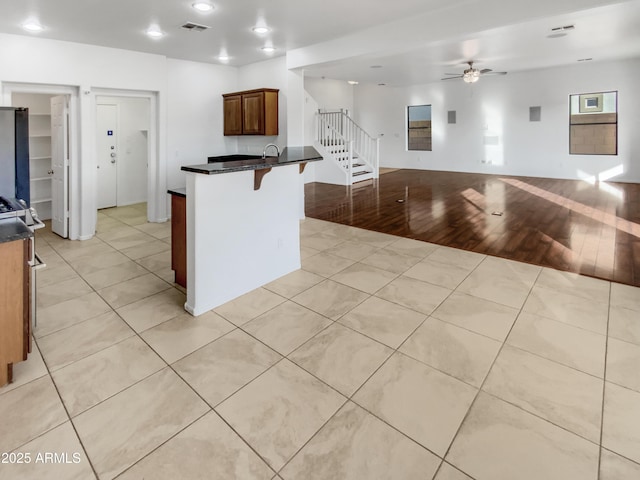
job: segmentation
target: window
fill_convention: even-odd
[[[570,95],[570,154],[595,155],[617,155],[617,91]]]
[[[408,150],[432,151],[431,118],[431,105],[420,105],[418,106],[407,106],[408,127],[407,136],[407,146]]]

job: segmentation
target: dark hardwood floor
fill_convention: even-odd
[[[305,186],[306,216],[353,226],[577,273],[632,285],[640,286],[640,184],[610,182],[591,184],[581,181],[414,170],[403,169],[383,174],[377,181],[353,188],[319,183],[310,183]]]

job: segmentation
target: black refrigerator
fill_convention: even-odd
[[[28,108],[0,107],[0,197],[22,199],[30,206],[29,144]]]

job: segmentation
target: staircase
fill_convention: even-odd
[[[325,164],[320,169],[316,168],[317,180],[346,185],[351,185],[379,177],[379,139],[373,138],[353,121],[345,110],[329,112],[319,110],[316,115],[317,123],[315,146],[327,161],[319,163]]]

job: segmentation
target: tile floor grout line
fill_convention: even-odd
[[[45,367],[50,380],[54,387],[59,400],[67,416],[67,418],[85,455],[90,467],[94,474],[96,479],[99,479],[99,477],[91,459],[83,442],[77,430],[76,426],[62,397],[59,390],[58,386],[54,380],[50,370],[47,364],[45,362]],[[34,339],[32,340],[35,342],[37,347],[37,341]],[[38,348],[42,356],[42,352],[38,346]],[[44,434],[54,429],[50,429]],[[44,361],[44,356],[43,357],[43,361]]]
[[[324,385],[333,390],[340,395],[347,399],[327,420],[308,440],[303,446],[301,446],[277,472],[281,472],[290,461],[292,461],[299,452],[315,437],[330,420],[334,418],[337,413],[350,401],[370,414],[375,418],[384,423],[408,439],[422,448],[425,449],[437,457],[437,454],[436,454],[407,435],[403,432],[399,430],[395,427],[354,401],[353,402],[352,398],[361,387],[391,358],[395,352],[395,350],[391,353],[373,373],[368,377],[364,381],[359,388],[358,388],[348,397],[334,387],[312,373],[302,366],[287,357],[290,355],[303,345],[310,341],[318,335],[336,323],[339,323],[338,320],[333,320],[330,318],[317,312],[313,312],[319,314],[331,321],[331,323],[324,328],[318,332],[287,355],[283,355],[278,352],[274,350],[277,353],[283,357],[280,360],[268,368],[249,382],[244,385],[237,390],[233,394],[228,396],[224,401],[225,401],[227,400],[261,376],[265,374],[269,370],[275,367],[279,363],[285,359],[304,371],[306,373],[310,375],[320,382]],[[248,335],[272,350],[274,349],[263,342],[259,338],[255,337],[250,333],[244,330],[242,327],[247,324],[265,314],[264,313],[255,317],[238,328]],[[249,442],[237,432],[236,433],[247,443]],[[221,401],[215,406],[219,406],[223,401]],[[368,294],[369,298],[374,295]],[[215,412],[221,416],[217,411]],[[302,307],[309,309],[301,305]],[[351,309],[353,310],[356,306]]]
[[[190,356],[191,354],[185,356],[173,363],[168,365],[176,374],[179,377],[213,410],[220,405],[258,378],[263,375],[277,364],[283,359],[286,358],[272,348],[261,342],[260,343],[281,357],[274,363],[270,365],[257,375],[249,380],[243,385],[235,390],[231,393],[215,404],[212,404],[207,400],[192,386],[190,382],[181,375],[173,366],[178,362]],[[192,354],[212,344],[226,336],[238,330],[243,331],[237,326],[234,330],[214,340],[208,344],[192,352]]]
[[[41,354],[45,363],[50,371],[53,378],[53,374],[61,371],[75,364],[80,361],[87,359],[104,351],[112,347],[120,344],[136,336],[132,328],[133,334],[125,338],[118,340],[113,343],[88,354],[71,362],[55,368],[54,370],[45,359],[45,356]],[[117,316],[117,312],[112,312],[115,313]]]
[[[402,343],[398,346],[397,353],[402,353],[415,360],[446,375],[456,379],[474,388],[478,389],[478,391],[482,391],[482,387],[483,387],[485,382],[488,377],[491,370],[496,360],[500,354],[505,344],[510,332],[515,325],[516,322],[521,313],[528,313],[522,311],[527,300],[537,283],[539,278],[543,271],[545,267],[541,267],[537,274],[536,273],[536,278],[532,282],[530,288],[529,286],[529,291],[523,302],[515,319],[509,331],[505,337],[505,339],[501,341],[501,345],[500,349],[486,375],[481,387],[478,387],[456,377],[433,366],[423,362],[422,361],[411,356],[403,352],[399,352],[399,350],[408,340],[415,332],[421,326],[430,318],[436,318],[432,317],[432,313],[454,293],[462,282],[476,270],[483,263],[486,258],[490,256],[484,255],[485,258],[480,262],[470,271],[468,273],[463,280],[459,282],[457,287],[441,302],[432,312],[431,314],[427,315],[427,317]],[[518,405],[514,404],[495,395],[488,392],[484,392],[484,393],[494,397],[519,409],[540,419],[566,431],[583,439],[591,443],[595,444],[596,443],[587,438],[560,425],[558,425],[546,418],[542,417],[535,413],[529,411],[525,409]],[[510,347],[515,348],[528,353],[534,355],[538,357],[566,367],[576,371],[590,376],[599,380],[605,381],[601,378],[575,368],[559,363],[536,354],[520,348],[515,346],[509,345]],[[567,324],[554,319],[549,319],[559,323],[563,323],[563,324],[572,326],[574,325]],[[445,321],[439,320],[451,325],[455,325]],[[479,335],[483,335],[469,330],[471,333],[475,333]],[[364,382],[366,383],[372,377],[370,377]],[[602,335],[595,332],[589,331],[595,334]],[[397,278],[405,274],[399,274]],[[590,331],[582,328],[580,330]],[[491,337],[484,337],[496,340]],[[375,296],[375,292],[374,294],[370,294],[371,296]],[[362,384],[359,390],[365,384]],[[435,286],[441,286],[440,284]],[[546,316],[541,318],[547,318]],[[353,401],[351,397],[349,399]],[[473,403],[471,404],[475,403],[475,398]],[[474,297],[477,298],[482,298],[480,297]],[[462,293],[461,291],[457,293]],[[495,301],[491,303],[496,303]],[[503,305],[498,303],[497,303],[499,305]],[[577,328],[581,328],[576,326],[575,326]],[[453,439],[451,444],[453,444]],[[424,282],[427,283],[432,283],[428,282]],[[469,295],[473,297],[473,295]],[[391,358],[392,354],[389,358]],[[461,328],[465,327],[458,327]],[[431,284],[434,285],[436,284]],[[470,294],[465,294],[468,295]],[[421,313],[423,312],[418,312]],[[371,339],[374,340],[376,339]],[[354,394],[355,396],[355,391]],[[471,406],[469,409],[470,410]],[[454,438],[455,440],[455,435]]]
[[[130,470],[170,441],[172,440],[181,433],[189,428],[207,415],[211,413],[214,409],[210,409],[201,415],[172,435],[160,444],[148,452],[140,458],[120,472],[115,475],[114,480],[121,476],[126,472]]]
[[[341,394],[345,400],[328,419],[324,422],[322,424],[304,444],[299,447],[287,460],[280,469],[276,470],[277,475],[279,475],[313,439],[320,433],[323,429],[350,401],[350,400]]]
[[[413,331],[406,337],[404,341],[399,344],[397,348],[394,349],[390,347],[393,351],[382,363],[378,368],[374,370],[374,372],[370,374],[352,394],[348,397],[348,401],[350,401],[370,414],[377,419],[398,432],[402,435],[410,440],[415,443],[422,448],[427,450],[438,458],[440,458],[439,455],[432,451],[428,448],[418,442],[414,439],[408,436],[408,435],[375,414],[363,406],[356,402],[353,398],[363,387],[382,367],[396,354],[407,355],[399,351],[399,350],[410,337],[430,318],[431,314],[425,314],[422,312],[415,312],[425,317],[423,321],[413,329]],[[419,361],[420,360],[413,359],[415,360],[424,365],[435,370],[439,371],[443,374],[462,382],[470,386],[479,390],[478,387],[469,384],[455,377],[432,366]],[[332,388],[334,388],[330,385],[329,385],[323,380],[319,378],[314,374],[308,371],[303,367],[299,365],[292,360],[288,360],[293,362],[296,365],[301,368],[306,372],[312,375],[320,381]],[[453,289],[437,306],[433,308],[432,313],[454,293],[457,289]],[[476,267],[467,274],[467,278],[476,268],[478,268],[484,260],[484,259],[476,265]],[[304,446],[297,450],[296,452],[291,458],[287,464],[305,447]],[[311,439],[318,435],[321,429],[318,429],[314,434],[307,443],[311,441]],[[351,311],[357,307],[353,307],[350,311],[342,315],[338,320],[334,321],[339,323],[339,320]],[[370,299],[375,294],[368,294]],[[531,286],[530,291],[535,283],[535,279]],[[457,285],[459,286],[464,280],[463,280]],[[318,333],[311,338],[313,338],[320,333]],[[410,358],[414,359],[413,357],[406,355]],[[333,418],[337,413],[336,413],[330,418]],[[444,457],[442,457],[441,460],[444,461]],[[399,274],[397,278],[403,274]],[[342,396],[342,392],[337,392],[340,393]],[[362,303],[367,300],[365,299],[361,304]],[[453,438],[451,442],[453,444]],[[469,408],[470,409],[472,404],[471,404]],[[538,276],[540,273],[538,271]],[[424,283],[429,283],[428,281]],[[390,303],[395,303],[394,301]],[[397,304],[401,306],[403,305]],[[286,358],[288,359],[288,355]],[[307,340],[310,341],[311,339]],[[515,319],[514,322],[515,325]],[[487,374],[488,377],[488,371]],[[358,333],[360,332],[355,332]],[[374,340],[376,339],[371,339]],[[496,357],[497,359],[497,354]],[[495,358],[494,361],[495,363]],[[454,437],[455,439],[455,434]]]
[[[505,339],[505,344],[511,348],[521,351],[536,357],[553,363],[572,370],[572,371],[580,373],[588,376],[598,380],[604,381],[604,377],[600,377],[591,373],[582,370],[574,366],[569,365],[550,358],[548,358],[538,353],[530,351],[522,347],[508,343]],[[517,322],[517,317],[514,323]]]
[[[102,290],[105,288],[109,288],[116,285],[120,284],[125,282],[119,282],[113,285],[98,289],[95,288],[85,280],[84,275],[79,272],[67,259],[61,256],[64,262],[75,272],[78,277],[90,287],[92,291],[98,295],[114,312],[117,309],[122,308],[131,304],[149,297],[156,294],[148,295],[127,304],[116,307],[114,307],[100,294],[98,290]],[[148,274],[152,274],[168,285],[168,287],[171,287],[177,290],[172,283],[171,285],[165,280],[159,277],[143,265],[138,264],[136,261],[127,257],[128,261],[132,261],[148,272],[147,274],[142,275],[124,281],[134,280]],[[47,307],[40,307],[45,308],[57,305],[68,300],[64,300],[55,304],[47,305]],[[107,245],[114,249],[117,252],[121,253],[120,250],[116,249],[107,242],[102,241]],[[87,274],[92,274],[110,267],[106,267]],[[120,265],[119,263],[115,266]],[[54,250],[56,250],[54,246]]]
[[[118,316],[128,327],[132,330],[133,334],[120,342],[117,342],[104,349],[100,350],[101,351],[105,350],[105,349],[117,344],[121,343],[123,341],[136,336],[163,362],[164,362],[165,366],[156,371],[151,373],[143,378],[142,378],[131,384],[125,388],[113,394],[79,413],[73,417],[69,414],[67,409],[67,414],[71,423],[74,425],[74,431],[75,429],[75,425],[73,422],[73,418],[85,413],[112,398],[121,393],[142,382],[161,371],[168,367],[171,368],[170,364],[150,345],[146,341],[140,334],[140,332],[138,332],[117,312],[115,308],[111,306],[108,302],[104,301],[109,307],[111,312]],[[43,354],[43,360],[51,378],[52,382],[55,386],[59,396],[60,396],[58,389],[57,385],[52,376],[47,363]],[[89,355],[77,360],[66,366],[58,370],[60,370],[77,362],[77,361],[82,360],[100,352],[94,352],[93,354]],[[63,401],[61,396],[61,401],[65,407],[66,411],[66,406]],[[103,314],[101,314],[91,318],[92,319],[96,318]],[[141,299],[142,300],[150,297],[148,296]],[[78,273],[78,274],[82,279],[82,275]],[[94,288],[94,291],[97,295],[97,292]],[[77,324],[84,323],[85,322],[80,322]],[[172,318],[176,318],[178,315]],[[185,380],[180,377],[183,381]],[[121,306],[117,308],[122,308]],[[104,313],[109,313],[108,311]],[[79,436],[78,434],[78,438],[80,438]],[[134,303],[136,302],[131,302]],[[76,433],[77,435],[77,430]]]
[[[331,389],[345,399],[345,400],[329,418],[310,438],[305,444],[312,439],[337,412],[349,401],[346,396],[333,387],[298,365],[287,357],[280,354],[282,358],[281,358],[258,375],[241,387],[237,389],[234,393],[228,396],[217,404],[212,409],[241,439],[245,443],[257,454],[259,458],[265,462],[276,474],[280,471],[295,457],[302,447],[295,452],[280,469],[276,470],[249,442],[244,436],[239,433],[221,413],[216,410],[216,408],[236,394],[274,368],[285,360],[293,364],[320,382],[325,386]]]
[[[607,368],[608,358],[609,336],[610,315],[612,302],[612,285],[610,281],[609,286],[607,317],[606,336],[604,358],[603,380],[602,389],[602,394],[600,426],[599,446],[598,453],[598,464],[597,479],[599,480],[601,476],[603,440],[605,408],[607,383]]]
[[[635,466],[637,466],[640,471],[640,464],[639,462],[628,457],[622,454],[610,449],[605,447],[601,447],[600,450],[604,450],[615,455],[625,459],[627,461]],[[619,479],[615,479],[613,480],[617,480]]]
[[[467,410],[450,442],[446,451],[442,458],[446,459],[460,432],[475,404],[482,391],[483,393],[483,388],[494,366],[504,347],[508,338],[516,323],[524,305],[543,269],[540,269],[530,287],[527,295],[521,305],[519,314],[514,321],[492,362],[484,378]],[[461,471],[466,474],[465,471],[456,466]]]
[[[275,474],[273,478],[278,475],[278,470],[271,466],[271,464],[236,430],[215,408],[212,408],[212,412],[220,418],[228,427],[263,463]]]
[[[393,351],[385,361],[374,372],[374,373],[370,375],[358,389],[353,393],[351,397],[348,397],[347,401],[344,403],[342,405],[325,423],[324,425],[319,428],[305,444],[298,450],[292,456],[287,462],[285,465],[289,463],[306,445],[313,438],[317,435],[332,418],[334,418],[338,411],[343,408],[345,404],[346,404],[350,401],[359,406],[359,408],[363,408],[364,410],[368,412],[368,410],[354,402],[352,398],[355,393],[361,389],[363,385],[367,383],[371,378],[372,376],[376,374],[379,369],[396,353],[398,353],[402,354],[403,353],[398,351],[401,347],[407,340],[409,338],[415,333],[415,331],[429,319],[434,311],[439,307],[436,307],[428,316],[421,312],[416,312],[425,317],[420,324],[405,339],[395,350],[391,347],[389,347]],[[293,351],[286,355],[281,357],[275,364],[269,367],[263,372],[259,375],[258,376],[262,375],[280,362],[285,358],[290,361],[294,363],[298,368],[300,368],[307,373],[311,375],[319,381],[326,385],[330,388],[332,388],[337,391],[336,389],[327,384],[322,380],[310,372],[309,372],[302,367],[291,360],[288,357],[304,345],[320,334],[327,329],[332,325],[336,323],[338,323],[342,326],[351,330],[357,333],[378,343],[382,344],[382,342],[380,342],[374,339],[369,337],[361,332],[360,332],[340,323],[340,321],[348,312],[338,317],[335,321],[331,318],[328,319],[331,323],[315,334],[293,350]],[[219,339],[232,332],[238,329],[244,332],[271,350],[273,350],[272,348],[262,342],[258,339],[257,339],[247,332],[242,329],[243,326],[249,323],[259,317],[260,315],[256,317],[255,317],[247,322],[246,322],[241,326],[237,325],[232,322],[230,322],[235,328],[223,335],[213,340],[206,345],[205,345],[186,355],[183,358],[213,343]],[[487,373],[487,374],[484,379],[483,384],[483,386],[486,381],[494,365],[496,360],[500,354],[506,343],[508,337],[516,322],[522,311],[524,304],[524,302],[522,307],[521,305],[519,312],[510,329],[509,332],[505,338],[501,341],[501,345],[500,349]],[[374,418],[378,418],[381,421],[388,425],[392,428],[400,433],[404,436],[408,438],[410,438],[398,430],[394,427],[386,423],[386,422],[370,412],[369,412]],[[240,390],[246,386],[258,377],[255,377],[255,378],[251,380],[237,390],[228,397],[221,402],[220,403],[224,402],[227,399],[232,396]],[[440,305],[454,293],[462,282],[460,282],[456,288],[452,289],[448,296],[438,305]],[[173,368],[172,364],[170,365],[166,365],[170,368],[180,377],[184,383],[185,382],[191,388],[193,389],[189,383],[181,377],[180,376]],[[276,292],[272,292],[270,290],[266,289],[272,293],[285,298],[285,301],[292,301],[292,303],[296,303],[291,300],[291,298],[288,298],[283,295],[281,295]],[[170,284],[168,282],[146,268],[147,267],[141,266],[144,268],[155,275],[157,277],[169,284],[169,286],[173,286],[175,289],[175,286]],[[458,430],[454,436],[450,445],[449,444],[449,448],[450,450],[451,446],[455,440],[459,432],[459,428]],[[372,297],[376,295],[375,294],[371,294],[367,292],[365,292],[367,296],[367,297],[363,302]],[[531,289],[535,286],[539,278],[540,274],[540,272],[538,272],[537,278],[532,285]],[[441,461],[439,466],[437,470],[436,469],[436,474],[437,476],[437,471],[441,468],[443,463],[447,463],[444,461],[445,460]],[[475,402],[475,397],[474,400],[470,406],[467,412],[467,415],[465,415],[465,419],[472,407],[474,402]],[[376,250],[377,251],[378,251],[385,248],[390,248],[390,244],[385,247],[381,247]],[[405,272],[396,275],[395,279],[405,274],[406,273],[406,269]],[[215,407],[211,407],[212,411],[216,411],[216,414],[222,418],[219,413],[215,410]],[[323,275],[323,280],[319,283],[322,283],[324,280],[331,279],[331,277],[324,277]],[[351,311],[361,304],[362,302],[357,305],[353,307],[349,310],[349,312]],[[234,431],[246,444],[246,441],[234,430]],[[62,257],[61,258],[68,264],[66,258]],[[423,260],[433,253],[432,251],[430,254],[423,258]],[[134,330],[135,334],[139,336],[140,336],[140,334]],[[149,348],[157,354],[158,353],[149,346]],[[109,305],[112,311],[116,310]],[[483,335],[476,332],[471,332],[479,335]],[[528,296],[532,293],[530,288]],[[548,359],[545,360],[551,361],[555,363],[557,363],[552,360]],[[110,246],[107,242],[103,240],[104,243]],[[527,410],[522,409],[521,409],[530,414],[532,413],[530,412],[525,411]],[[307,290],[314,287],[312,286],[307,288]],[[133,261],[137,264],[137,260],[131,260]],[[394,280],[390,280],[387,284],[392,282]],[[341,283],[336,280],[332,280],[338,283]],[[444,372],[443,373],[449,376],[452,376]],[[429,366],[430,368],[434,368],[427,364],[424,364]],[[552,423],[545,419],[542,419],[550,423]],[[303,292],[298,292],[296,295],[297,295]],[[307,308],[307,309],[309,308],[302,305],[302,306],[302,307]],[[277,306],[270,309],[272,310],[277,307]],[[328,318],[324,315],[320,314],[321,315],[326,318]],[[442,320],[440,320],[446,323],[450,323]],[[426,448],[424,447],[418,443],[422,448]],[[273,469],[269,466],[270,470],[275,470]],[[479,390],[480,392],[482,388],[482,385]],[[84,277],[80,276],[83,280],[84,280]],[[402,307],[407,308],[403,304]],[[51,378],[51,374],[49,371],[49,375]],[[347,285],[348,287],[353,288],[355,287],[349,287],[351,286]],[[390,302],[399,305],[401,304],[397,304],[394,302]],[[421,363],[423,363],[419,360],[416,360]],[[486,392],[489,395],[495,396]],[[601,455],[601,448],[600,451],[599,455]],[[259,455],[258,454],[259,458],[263,458]],[[558,320],[551,319],[551,320],[556,321]],[[604,387],[603,389],[603,396],[604,394]],[[209,405],[206,401],[204,402],[208,405]],[[515,347],[511,346],[514,348],[518,348],[519,347]],[[339,393],[344,396],[344,395],[339,392],[337,393]],[[602,435],[602,429],[601,431],[601,437]],[[455,377],[452,377],[458,379],[456,380],[460,380]],[[224,318],[225,317],[221,315],[221,317],[223,317]],[[178,361],[180,360],[177,360],[174,364]],[[604,378],[603,380],[602,378],[603,382],[604,384]],[[476,393],[476,399],[477,397],[478,393],[477,395]],[[445,457],[446,455],[448,453],[445,453]],[[354,262],[357,263],[361,263],[359,262]],[[410,310],[415,311],[413,310],[409,308]],[[385,347],[388,347],[388,346],[385,345]],[[583,373],[587,373],[585,372],[580,372]],[[471,272],[469,272],[470,276]],[[431,282],[427,282],[425,283],[429,283]],[[609,288],[611,289],[611,285]],[[381,297],[377,297],[375,298],[379,298]],[[475,298],[479,298],[481,297],[477,297]],[[526,300],[525,298],[525,302],[526,304]],[[310,310],[312,311],[314,310],[309,309]],[[561,322],[559,323],[563,323],[565,322]],[[450,325],[454,325],[456,324],[452,324]],[[462,328],[464,327],[460,327],[458,328]],[[577,327],[575,328],[579,328],[581,327]],[[591,333],[595,333],[597,332],[593,332]],[[278,353],[278,355],[282,355],[280,354]],[[601,417],[601,421],[602,423],[602,419]],[[463,418],[463,422],[464,424],[464,420]],[[321,250],[319,253],[322,252]],[[336,274],[333,275],[337,275],[337,272]],[[263,314],[266,313],[265,311]],[[500,399],[503,401],[505,400]],[[532,415],[536,416],[535,414]],[[416,443],[418,442],[413,441]],[[132,227],[135,228],[135,226]],[[438,457],[437,454],[436,457]],[[354,241],[356,240],[351,240]],[[418,257],[413,257],[416,258]],[[385,287],[380,287],[383,288]],[[317,313],[319,312],[314,312]],[[545,318],[547,317],[542,317]],[[566,324],[569,325],[571,324]],[[490,338],[492,337],[487,337]],[[532,352],[527,352],[530,353]],[[543,358],[545,357],[540,357]],[[54,384],[55,386],[55,381]],[[478,387],[473,387],[476,388]],[[500,397],[495,397],[498,398]],[[506,402],[509,403],[511,402]],[[184,427],[187,428],[189,427]]]

